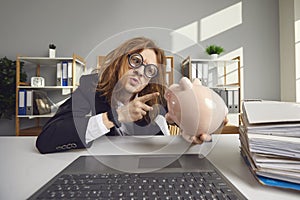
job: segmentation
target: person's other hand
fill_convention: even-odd
[[[166,121],[170,124],[174,124],[175,123],[173,119],[170,114],[171,113],[167,113],[165,116]]]
[[[135,98],[135,99],[131,101],[126,105],[122,106],[121,108],[117,109],[118,115],[118,120],[121,122],[132,122],[137,121],[143,118],[147,113],[147,112],[153,110],[153,108],[145,103],[150,100],[159,96],[159,93],[158,92],[154,92],[156,93],[147,94],[143,96]]]
[[[183,133],[181,134],[184,139],[189,142],[193,144],[202,144],[204,142],[211,141],[212,137],[211,138],[211,134],[203,133],[197,134],[199,135],[191,136],[184,133]],[[228,122],[228,120],[226,116],[225,119],[224,119],[222,124],[220,126],[215,133],[221,133],[221,132],[223,128]]]
[[[184,139],[189,142],[193,144],[201,144],[206,141],[211,141],[211,135],[206,133],[202,133],[198,135],[193,136],[189,135],[186,134],[182,132],[181,134]]]

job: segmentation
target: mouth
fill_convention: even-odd
[[[130,77],[129,81],[131,85],[135,85],[134,86],[141,84],[140,83],[139,79],[138,79],[134,77]]]

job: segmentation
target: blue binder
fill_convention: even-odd
[[[18,103],[18,115],[26,115],[26,90],[22,89],[20,89],[18,93],[18,98],[19,96]]]
[[[68,62],[62,62],[62,86],[68,86]]]

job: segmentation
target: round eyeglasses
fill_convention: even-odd
[[[129,64],[132,68],[136,69],[142,66],[144,66],[144,75],[149,78],[153,78],[153,77],[157,76],[158,72],[158,67],[156,65],[152,64],[143,64],[144,60],[141,54],[137,53],[133,53],[135,54],[129,54],[128,56],[128,60]]]

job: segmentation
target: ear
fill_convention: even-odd
[[[188,77],[183,77],[179,82],[179,84],[182,90],[188,90],[192,88],[193,86],[193,85],[190,80],[191,79],[186,78]]]
[[[201,81],[197,78],[196,77],[193,81],[193,85],[202,85]]]
[[[166,100],[169,100],[171,93],[171,92],[168,88],[165,92],[164,97]]]

